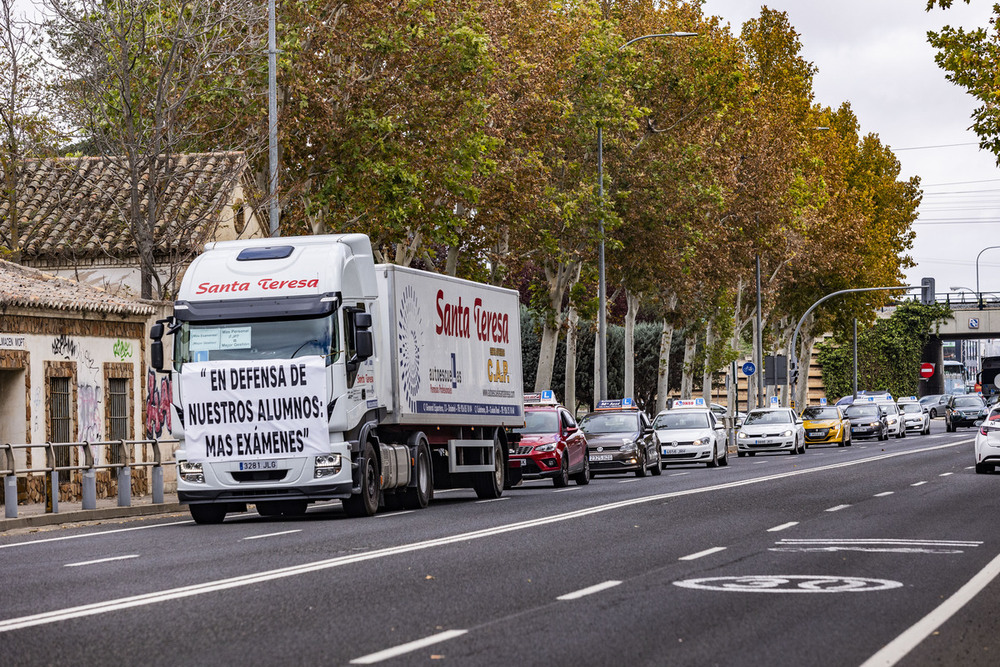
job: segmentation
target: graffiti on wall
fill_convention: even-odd
[[[99,386],[87,384],[79,384],[78,389],[79,413],[79,437],[81,441],[88,441],[92,442],[101,440],[101,413],[100,409],[101,391]]]
[[[120,360],[124,360],[132,357],[133,353],[131,343],[128,342],[121,339],[117,339],[113,346],[113,353],[116,358]]]
[[[171,376],[164,375],[158,379],[155,370],[149,369],[147,376],[146,409],[146,439],[159,438],[165,435],[169,437],[171,428],[171,401],[172,395]]]
[[[63,334],[53,339],[52,346],[52,351],[53,355],[64,357],[66,359],[70,359],[76,356],[78,349],[77,345],[73,339]]]

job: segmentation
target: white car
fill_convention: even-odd
[[[759,451],[787,451],[792,454],[805,453],[805,433],[802,421],[791,408],[758,408],[749,412],[737,434],[737,453],[740,458],[746,455],[752,456]]]
[[[975,439],[975,472],[982,474],[993,472],[996,466],[1000,464],[1000,405],[995,405],[990,410],[985,420],[975,422],[979,425]]]
[[[656,432],[660,444],[661,466],[673,463],[704,463],[708,467],[724,466],[728,464],[728,451],[726,431],[722,422],[717,420],[712,410],[704,407],[675,407],[659,413],[653,421],[653,428]]]
[[[897,438],[905,437],[906,433],[903,415],[900,409],[895,402],[891,401],[884,402],[876,401],[882,408],[886,415],[886,420],[887,428],[886,432],[887,436],[893,436]]]
[[[905,430],[912,430],[917,432],[922,435],[928,435],[930,432],[930,416],[929,409],[915,400],[900,400],[897,405],[902,414]]]

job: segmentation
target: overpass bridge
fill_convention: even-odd
[[[939,337],[949,339],[971,339],[1000,338],[1000,292],[980,293],[963,292],[958,295],[951,293],[943,295],[935,295],[938,303],[945,303],[952,308],[953,318],[940,326]]]

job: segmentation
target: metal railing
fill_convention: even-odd
[[[59,477],[61,472],[78,471],[82,472],[81,492],[83,510],[97,509],[97,471],[102,470],[117,470],[118,507],[131,507],[131,469],[146,467],[151,468],[151,482],[152,500],[153,504],[163,504],[164,498],[163,463],[173,463],[172,459],[164,461],[161,446],[177,444],[177,440],[124,440],[93,442],[55,443],[47,442],[42,445],[6,443],[0,446],[0,475],[3,479],[5,514],[6,518],[18,518],[17,477],[21,474],[46,474],[50,476],[47,492],[46,504],[54,514],[59,512]],[[17,468],[15,450],[43,448],[46,453],[46,467]],[[57,466],[56,450],[60,448],[77,448],[83,463]],[[114,462],[95,464],[94,447],[116,447],[116,456],[110,457]],[[130,462],[137,446],[152,446],[153,456],[152,461]]]

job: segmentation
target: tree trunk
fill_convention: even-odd
[[[634,330],[640,304],[639,297],[626,289],[627,314],[625,319],[624,338],[624,397],[635,397],[635,384],[634,380],[635,368]]]
[[[551,388],[558,336],[564,316],[563,307],[563,299],[566,293],[579,278],[582,265],[581,260],[567,264],[545,265],[545,272],[547,287],[547,303],[549,311],[545,316],[540,345],[535,387],[534,391],[540,391]]]
[[[683,362],[681,385],[681,399],[691,399],[693,394],[693,386],[694,364],[697,345],[697,333],[691,326],[685,336],[685,344]]]
[[[702,394],[704,400],[706,404],[712,403],[712,381],[715,369],[711,367],[711,351],[714,344],[714,340],[715,336],[713,326],[714,317],[709,319],[706,329],[705,350],[705,358],[703,366],[703,375],[702,379],[703,383]]]
[[[658,370],[657,377],[657,394],[656,409],[657,413],[665,409],[667,401],[669,389],[669,367],[670,353],[674,328],[666,317],[662,321]]]
[[[567,323],[565,369],[564,399],[563,403],[575,417],[576,411],[576,386],[575,377],[577,365],[577,345],[578,333],[577,328],[579,320],[579,315],[571,303],[566,314]]]

